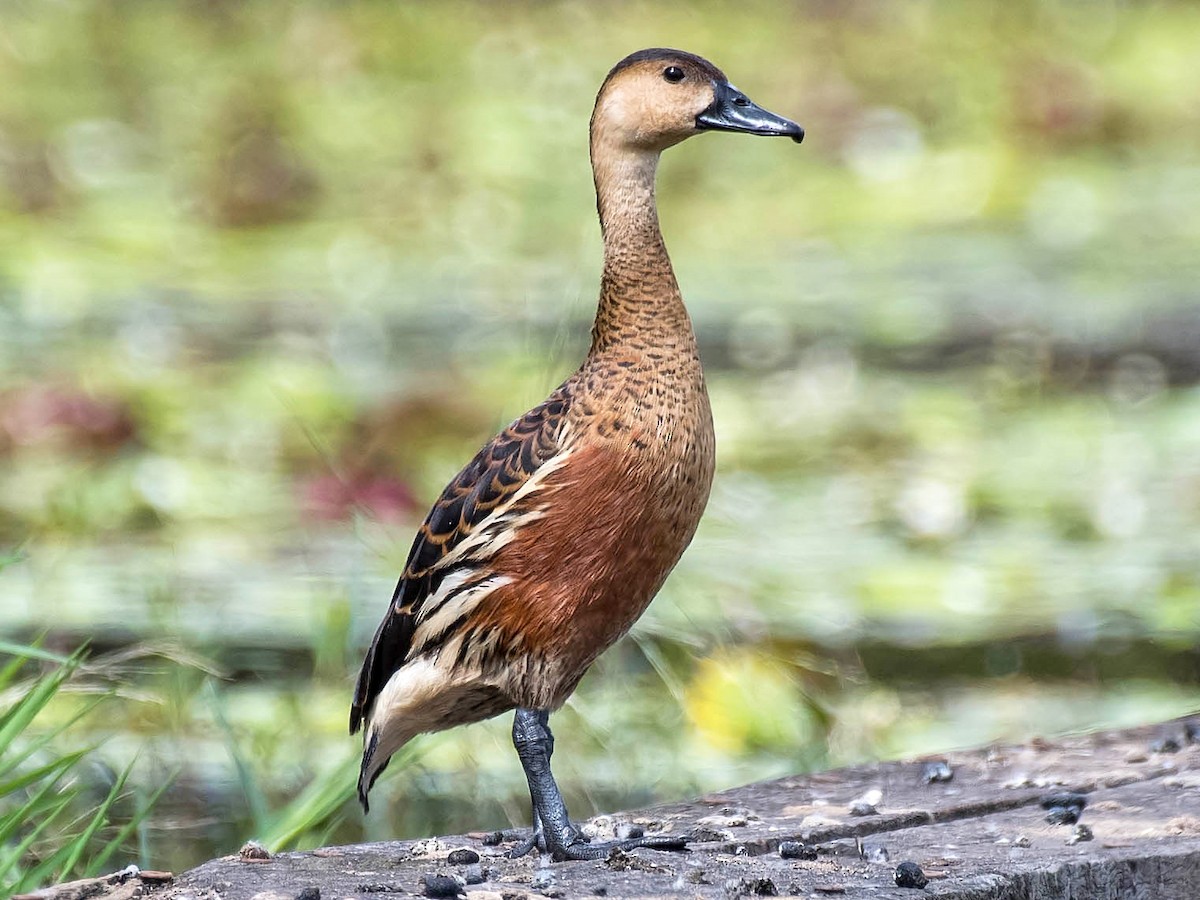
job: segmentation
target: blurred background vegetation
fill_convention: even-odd
[[[601,660],[557,720],[557,771],[576,815],[687,795],[798,769],[1179,715],[1200,705],[1200,61],[1200,7],[1188,2],[850,2],[422,4],[199,0],[169,4],[0,1],[0,556],[0,636],[66,655],[88,641],[105,685],[71,674],[28,729],[65,754],[96,745],[72,777],[102,798],[119,779],[131,810],[171,786],[126,842],[128,857],[179,870],[250,838],[311,844],[525,824],[527,798],[505,719],[418,740],[390,770],[368,818],[349,801],[358,741],[345,733],[352,679],[427,504],[479,443],[546,393],[584,353],[600,267],[585,131],[596,87],[614,61],[641,46],[679,46],[714,59],[748,95],[809,129],[804,146],[715,134],[670,151],[660,173],[661,219],[710,372],[720,463],[710,508],[692,549],[633,635]]]

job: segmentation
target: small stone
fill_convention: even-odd
[[[414,842],[409,849],[409,854],[414,857],[441,855],[448,849],[438,838],[429,838]]]
[[[1090,827],[1085,824],[1080,823],[1075,826],[1071,836],[1067,840],[1067,845],[1075,845],[1082,842],[1093,841],[1094,835]]]
[[[753,896],[777,896],[778,892],[776,886],[769,878],[742,878],[740,879],[730,879],[725,882],[724,889],[725,896],[730,900],[738,900],[742,898]]]
[[[877,808],[883,798],[882,792],[876,788],[867,791],[859,797],[850,802],[849,811],[852,816],[869,816],[878,814]]]
[[[885,845],[879,844],[864,844],[862,850],[862,858],[868,862],[876,864],[887,864],[890,860],[890,855]]]
[[[271,859],[271,855],[267,849],[260,843],[252,840],[245,843],[239,850],[239,857],[244,861],[266,861]]]
[[[485,835],[481,840],[485,846],[497,846],[503,842],[504,836],[502,831],[494,831]]]
[[[738,818],[745,818],[745,820],[753,820],[758,817],[757,812],[744,806],[724,806],[721,810],[721,816],[732,816]]]
[[[484,883],[485,879],[481,865],[476,864],[468,864],[463,870],[462,875],[464,880],[467,885],[474,885]]]
[[[813,860],[817,859],[817,853],[815,849],[806,845],[805,843],[797,841],[782,841],[779,846],[779,854],[781,858],[787,859]]]
[[[1184,723],[1183,728],[1185,740],[1191,744],[1200,743],[1200,719],[1190,719]]]
[[[644,836],[645,832],[643,827],[635,823],[627,822],[623,822],[616,825],[615,830],[614,828],[616,840],[628,840],[640,838]]]
[[[926,762],[922,770],[922,779],[926,784],[937,783],[946,783],[952,781],[954,776],[953,770],[947,761],[943,760]]]
[[[682,876],[688,884],[712,884],[707,878],[705,870],[700,868],[689,868]]]
[[[1136,764],[1146,762],[1149,757],[1145,751],[1139,749],[1135,749],[1128,752],[1124,757],[1124,762],[1131,764]]]
[[[1087,804],[1087,799],[1085,795],[1072,792],[1063,792],[1046,796],[1041,802],[1042,808],[1047,810],[1046,821],[1051,824],[1059,825],[1063,824],[1072,825],[1078,821]]]
[[[603,897],[608,895],[608,889],[606,885],[596,885],[593,890],[593,895]]]
[[[459,896],[462,892],[462,886],[458,880],[451,876],[428,874],[421,879],[424,885],[424,893],[426,897],[435,898],[453,898]]]
[[[581,830],[586,837],[594,841],[608,841],[615,837],[615,823],[612,817],[607,815],[599,815],[591,818],[581,826]]]
[[[1097,780],[1102,786],[1110,788],[1123,786],[1127,784],[1131,784],[1141,780],[1137,774],[1126,769],[1104,773],[1098,776]]]
[[[924,888],[928,883],[928,879],[918,865],[910,861],[901,862],[895,869],[894,878],[897,887],[919,889]]]
[[[1200,819],[1189,815],[1181,815],[1169,819],[1166,824],[1166,829],[1168,833],[1178,835],[1189,834],[1193,835],[1200,834]]]
[[[321,895],[319,888],[313,886],[302,888],[296,895],[296,900],[320,900]]]
[[[1012,846],[1019,848],[1029,848],[1033,845],[1031,839],[1025,835],[1018,835],[1012,842]]]
[[[1163,735],[1150,743],[1149,748],[1152,753],[1167,754],[1173,754],[1179,752],[1181,745],[1177,738],[1171,735]]]
[[[1069,825],[1077,823],[1080,815],[1080,810],[1075,807],[1052,807],[1047,813],[1045,820],[1048,824],[1055,825]]]
[[[479,863],[480,857],[477,852],[468,848],[460,848],[450,852],[447,857],[447,863],[456,866],[469,865]]]
[[[530,887],[535,890],[542,891],[547,888],[551,887],[556,883],[556,879],[552,870],[548,869],[540,869],[533,874],[530,883]]]
[[[1040,803],[1043,809],[1049,809],[1056,806],[1063,807],[1076,807],[1081,810],[1087,806],[1088,799],[1086,795],[1075,792],[1061,792],[1044,796]]]

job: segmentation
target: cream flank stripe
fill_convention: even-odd
[[[480,571],[475,566],[488,560],[514,539],[520,529],[545,516],[544,509],[534,508],[513,516],[515,506],[544,486],[547,478],[565,465],[573,452],[567,447],[541,465],[527,481],[501,506],[491,512],[451,551],[431,567],[431,571],[451,569],[435,592],[423,600],[416,618],[408,659],[413,659],[430,650],[437,649],[430,643],[443,636],[443,632],[461,618],[467,615],[487,596],[500,587],[512,583],[512,579],[502,574],[479,580]],[[566,438],[565,427],[559,440]],[[453,640],[455,635],[446,635],[447,640]]]
[[[365,738],[368,744],[375,735],[379,736],[368,778],[381,768],[374,760],[384,761],[414,735],[431,729],[456,700],[456,688],[465,687],[479,678],[478,665],[453,666],[457,652],[430,653],[429,640],[472,610],[487,596],[513,579],[500,574],[464,588],[477,571],[471,564],[484,562],[510,542],[519,528],[545,515],[537,508],[515,516],[510,515],[516,505],[543,487],[547,478],[564,466],[573,453],[569,445],[541,465],[510,498],[481,521],[470,535],[431,568],[437,570],[453,566],[463,567],[448,574],[438,590],[423,601],[407,660],[387,681],[375,701],[366,723]],[[462,635],[450,635],[442,649],[457,651]],[[564,426],[558,436],[559,445],[567,443],[569,429]],[[469,653],[469,663],[477,663],[479,652]],[[489,641],[485,639],[476,650],[483,651]]]

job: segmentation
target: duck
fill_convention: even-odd
[[[614,842],[591,842],[571,820],[550,766],[554,743],[548,716],[563,705],[597,657],[627,632],[651,602],[693,538],[707,502],[714,473],[716,444],[711,409],[694,331],[660,231],[655,195],[656,174],[662,152],[697,134],[715,131],[804,139],[801,125],[754,104],[715,65],[695,54],[663,47],[635,51],[614,65],[602,82],[590,121],[590,154],[603,246],[603,267],[590,347],[581,366],[546,398],[486,443],[445,488],[419,528],[397,586],[362,663],[350,711],[350,733],[364,732],[357,797],[368,812],[368,792],[395,753],[416,736],[513,712],[512,741],[531,793],[531,834],[508,852],[514,858],[536,850],[556,861],[603,858],[616,847],[680,850],[687,840],[669,833],[653,833]]]

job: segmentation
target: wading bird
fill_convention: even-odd
[[[350,733],[365,728],[358,794],[365,810],[370,788],[393,754],[416,735],[488,718],[516,708],[512,737],[530,787],[534,832],[511,856],[541,849],[557,860],[605,857],[614,844],[591,844],[570,821],[549,765],[554,744],[547,717],[566,701],[593,660],[631,627],[653,598],[691,540],[708,499],[716,451],[711,413],[695,337],[660,231],[655,202],[655,174],[662,151],[700,132],[715,130],[803,139],[803,128],[750,102],[714,65],[688,52],[652,48],[629,55],[610,71],[599,91],[591,121],[590,150],[604,250],[604,265],[591,346],[583,365],[547,398],[490,441],[448,485],[425,520],[362,667],[350,714]],[[616,846],[679,849],[684,841],[672,835],[651,835],[619,842]]]

